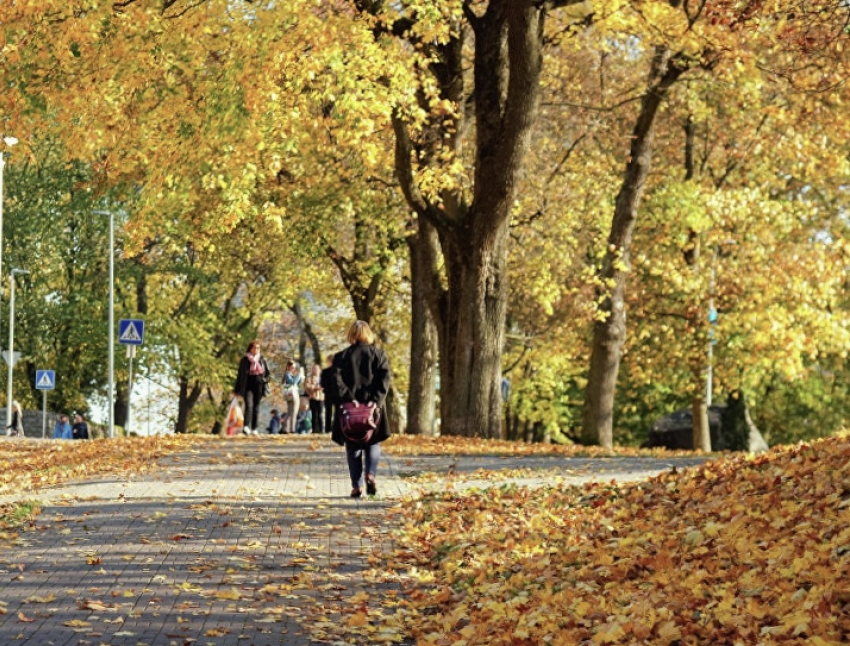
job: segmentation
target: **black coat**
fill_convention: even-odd
[[[325,395],[325,401],[335,405],[338,404],[338,397],[336,393],[336,385],[334,371],[334,367],[330,366],[323,369],[320,374],[320,383]]]
[[[236,380],[234,388],[234,392],[244,398],[249,389],[249,380],[257,380],[265,384],[269,383],[270,379],[270,371],[264,356],[260,355],[260,362],[265,372],[261,375],[250,375],[250,366],[251,362],[247,355],[243,355],[240,361]]]
[[[386,399],[391,384],[391,373],[388,358],[382,350],[371,344],[359,343],[351,346],[336,355],[332,367],[335,386],[335,400],[337,404],[354,401],[365,403],[375,402],[381,409],[381,416],[379,425],[369,444],[381,442],[388,438],[391,432],[385,409]],[[345,442],[337,414],[334,424],[332,438],[335,442],[341,445]]]

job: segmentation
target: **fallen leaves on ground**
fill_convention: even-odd
[[[136,474],[147,473],[156,468],[156,461],[174,452],[190,448],[202,440],[196,436],[180,435],[163,435],[150,437],[105,439],[85,441],[49,440],[12,440],[0,441],[0,495],[14,494],[35,491],[42,487],[85,478],[113,474]]]
[[[468,437],[424,437],[416,435],[393,435],[382,445],[395,456],[444,455],[504,455],[508,456],[557,455],[568,457],[629,457],[682,456],[693,457],[701,453],[692,451],[672,451],[661,448],[645,449],[633,447],[616,447],[612,449],[591,446],[530,443]]]
[[[569,488],[553,487],[534,490],[509,486],[459,495],[451,492],[403,505],[395,511],[403,522],[388,569],[406,573],[415,582],[397,616],[384,618],[384,625],[407,628],[421,646],[576,644],[586,646],[610,644],[806,644],[817,646],[850,642],[850,437],[844,436],[783,448],[758,457],[729,457],[679,472],[669,472],[643,483],[619,486],[598,484]]]

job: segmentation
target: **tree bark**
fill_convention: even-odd
[[[440,47],[431,70],[440,85],[442,97],[455,105],[460,113],[455,119],[438,118],[427,135],[414,142],[401,118],[395,117],[397,173],[405,198],[420,218],[430,220],[437,230],[445,263],[447,287],[442,301],[438,323],[439,345],[441,430],[442,434],[500,438],[502,406],[500,394],[501,366],[507,293],[506,261],[508,228],[519,172],[537,110],[542,59],[542,39],[546,6],[527,0],[492,0],[482,15],[465,15],[474,33],[473,96],[476,139],[471,202],[462,190],[444,191],[438,204],[421,193],[415,180],[414,165],[424,159],[435,164],[442,145],[460,150],[466,101],[463,92],[463,40],[468,29],[460,24],[452,41]]]
[[[500,438],[502,409],[501,390],[501,357],[503,345],[507,287],[506,265],[508,228],[506,223],[490,233],[488,239],[474,238],[472,243],[446,239],[444,246],[450,286],[440,343],[441,413],[442,434]]]
[[[651,166],[654,129],[658,110],[669,89],[685,70],[672,62],[670,49],[659,45],[654,54],[647,91],[643,98],[633,133],[630,153],[620,190],[618,194],[606,254],[598,276],[601,303],[600,310],[604,318],[594,323],[590,366],[582,424],[582,442],[589,444],[597,444],[610,449],[613,445],[613,414],[616,383],[626,332],[625,289],[633,230],[645,183]]]
[[[693,398],[692,405],[692,421],[693,445],[695,450],[708,452],[712,451],[708,412],[705,397],[698,395]]]
[[[188,432],[188,423],[189,417],[202,392],[202,387],[196,382],[191,385],[185,377],[181,376],[179,380],[178,414],[174,433],[181,434]]]
[[[322,360],[320,343],[318,338],[310,323],[304,315],[299,302],[295,301],[290,307],[290,311],[295,315],[299,323],[301,329],[301,333],[299,337],[299,361],[306,366],[306,342],[309,341],[313,357],[313,362],[318,365],[322,366]]]
[[[711,442],[707,402],[703,394],[705,386],[704,382],[700,384],[701,388],[692,400],[693,445],[696,450],[711,451]],[[689,114],[684,126],[685,138],[684,158],[685,168],[685,181],[692,181],[695,175],[695,124],[693,115]],[[700,240],[699,233],[691,227],[688,232],[688,243],[683,253],[686,264],[691,267],[694,273],[698,274],[700,270]],[[701,371],[695,375],[695,380],[700,381]]]
[[[438,241],[434,227],[424,220],[419,220],[417,234],[407,239],[409,252],[411,279],[411,345],[409,389],[407,403],[407,433],[431,436],[435,430],[436,414],[436,377],[438,346],[438,338],[433,305],[437,297],[432,286],[437,275]]]

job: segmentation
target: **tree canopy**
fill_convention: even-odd
[[[23,1],[0,6],[1,134],[19,138],[7,168],[5,256],[25,266],[61,257],[27,287],[24,311],[32,347],[76,366],[75,388],[59,394],[66,406],[78,406],[102,385],[103,348],[91,351],[100,324],[73,319],[82,299],[90,312],[101,313],[102,222],[86,214],[106,201],[127,212],[120,231],[122,308],[149,317],[164,369],[181,385],[181,431],[197,399],[228,388],[236,355],[267,318],[307,293],[331,309],[345,292],[350,314],[372,321],[390,347],[418,342],[426,314],[437,332],[442,433],[494,437],[504,435],[503,372],[513,383],[507,426],[522,422],[529,437],[600,442],[641,437],[652,417],[706,396],[709,364],[718,396],[743,388],[756,409],[779,395],[847,370],[848,163],[848,6],[824,0],[780,0],[775,3],[679,0],[556,1],[506,0],[361,0],[257,2],[221,0]],[[54,325],[64,332],[50,348],[45,331]],[[30,215],[46,209],[58,217],[36,224]],[[410,293],[427,308],[411,310]]]

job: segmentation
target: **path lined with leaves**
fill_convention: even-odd
[[[384,502],[350,499],[343,451],[326,440],[305,439],[241,438],[235,441],[203,442],[190,451],[172,454],[151,475],[113,477],[41,492],[42,510],[25,531],[19,531],[0,555],[0,643],[45,645],[108,644],[115,646],[217,644],[289,645],[305,643],[348,624],[332,610],[344,596],[352,608],[384,586],[389,600],[391,583],[364,579],[361,572],[388,546],[383,520]],[[390,495],[400,495],[399,483],[391,477],[382,482]]]
[[[538,450],[511,458],[494,445],[466,442],[443,455],[420,455],[421,444],[397,440],[381,469],[379,498],[351,500],[344,453],[326,437],[308,437],[107,441],[100,443],[45,442],[26,447],[7,444],[6,492],[17,492],[16,499],[36,499],[41,510],[16,530],[5,528],[0,556],[0,643],[46,646],[188,646],[192,644],[274,646],[313,644],[411,643],[406,623],[391,620],[403,596],[401,575],[386,565],[395,549],[386,511],[418,490],[457,490],[474,485],[494,485],[509,479],[540,484],[555,478],[634,478],[648,468],[665,469],[670,460],[604,459],[545,454]],[[98,479],[47,487],[71,477],[99,475]],[[35,493],[21,493],[37,484],[43,485]]]

